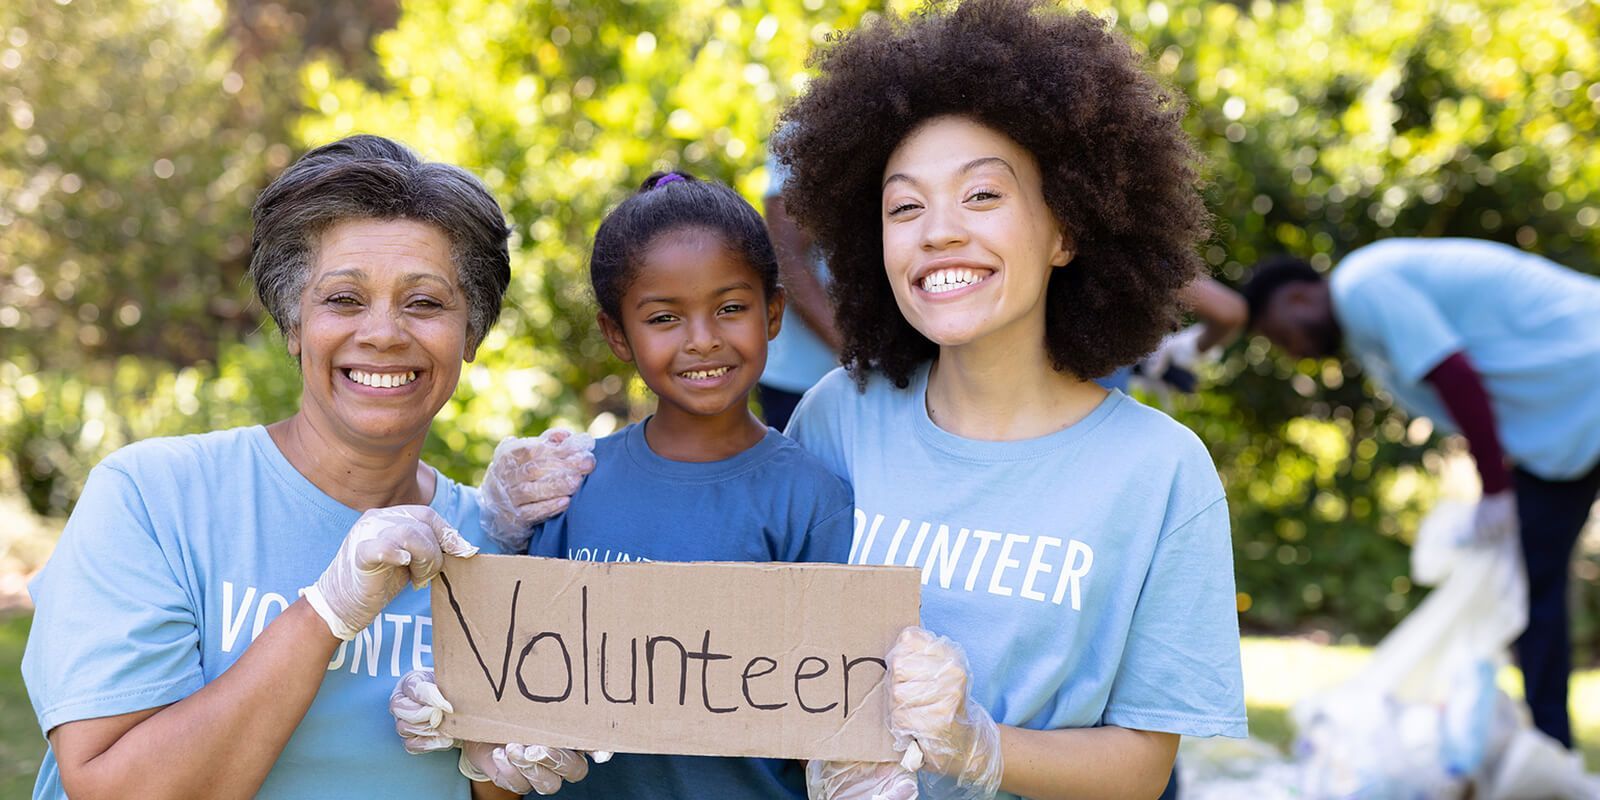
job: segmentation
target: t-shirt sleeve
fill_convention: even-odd
[[[852,478],[846,453],[847,426],[852,423],[841,411],[848,393],[854,391],[853,381],[842,368],[837,368],[825,376],[802,397],[784,430],[785,435],[799,443],[807,452],[821,460],[828,469],[848,483]]]
[[[849,558],[853,534],[853,498],[847,487],[839,486],[834,490],[822,489],[817,494],[826,501],[819,503],[819,517],[812,523],[785,559],[792,562],[846,563]],[[831,475],[818,476],[836,485],[840,482]]]
[[[533,556],[558,557],[558,546],[554,522],[557,517],[534,524],[531,530],[528,545],[524,554]]]
[[[1347,287],[1335,297],[1341,324],[1364,339],[1383,343],[1384,356],[1399,378],[1409,383],[1418,383],[1448,356],[1463,349],[1463,340],[1445,318],[1434,301],[1410,283],[1396,276],[1380,275],[1367,278]]]
[[[22,665],[23,676],[41,728],[47,732],[62,723],[127,713],[173,703],[197,691],[204,684],[195,607],[157,535],[137,483],[120,468],[102,465],[92,471],[50,561],[30,588],[37,607]]]
[[[1114,679],[1103,720],[1107,725],[1201,737],[1220,736],[1243,738],[1247,733],[1228,514],[1225,500],[1221,497],[1160,540],[1136,605],[1120,667]]]

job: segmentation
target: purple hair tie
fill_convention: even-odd
[[[672,182],[684,182],[688,181],[685,177],[677,173],[668,173],[657,181],[657,183],[651,188],[658,189]]]

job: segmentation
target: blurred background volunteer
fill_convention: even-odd
[[[787,297],[783,324],[778,336],[770,343],[767,363],[760,380],[758,392],[765,421],[770,426],[783,431],[801,396],[828,372],[839,365],[838,354],[842,340],[835,324],[833,308],[827,295],[829,280],[826,263],[814,249],[811,236],[800,228],[788,214],[782,195],[783,186],[789,176],[787,167],[770,157],[767,162],[768,182],[764,200],[764,216],[779,260],[780,278]]]
[[[1259,264],[1246,288],[1252,326],[1296,358],[1332,357],[1342,345],[1358,358],[1368,375],[1410,412],[1459,431],[1468,442],[1483,488],[1474,519],[1474,539],[1484,542],[1520,535],[1528,576],[1529,622],[1515,649],[1536,727],[1570,748],[1573,742],[1568,709],[1568,677],[1572,667],[1567,590],[1572,550],[1600,491],[1600,280],[1502,244],[1464,239],[1391,239],[1358,249],[1341,261],[1328,280],[1307,263],[1284,257]]]
[[[259,300],[279,324],[302,375],[300,409],[282,421],[180,437],[150,439],[116,451],[93,470],[51,561],[31,585],[37,611],[22,668],[39,722],[50,743],[34,789],[34,797],[468,797],[468,786],[451,755],[412,758],[397,746],[385,702],[403,664],[422,666],[428,657],[428,592],[418,589],[440,570],[445,555],[473,556],[479,537],[477,496],[419,460],[423,439],[497,315],[510,274],[502,209],[477,179],[458,167],[425,161],[392,140],[360,135],[312,150],[282,174],[256,202],[251,271]]]

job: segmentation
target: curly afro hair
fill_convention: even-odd
[[[783,193],[788,211],[814,236],[834,276],[830,292],[844,341],[842,360],[863,385],[869,370],[879,370],[903,389],[918,366],[936,356],[938,347],[910,326],[896,306],[882,258],[881,183],[888,158],[906,136],[928,119],[949,115],[966,116],[1011,138],[1038,159],[1046,203],[1066,231],[1076,256],[1067,267],[1054,270],[1047,287],[1046,347],[1054,369],[1088,379],[1107,374],[1148,354],[1180,321],[1179,290],[1203,272],[1197,246],[1207,236],[1209,217],[1199,195],[1198,155],[1181,126],[1184,99],[1144,71],[1141,58],[1102,20],[1087,12],[1067,13],[1042,0],[968,0],[956,7],[933,3],[907,21],[884,16],[849,34],[836,35],[811,59],[819,74],[782,115],[772,151],[793,170]]]

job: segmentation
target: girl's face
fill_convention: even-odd
[[[682,413],[700,417],[746,412],[748,396],[765,367],[768,341],[778,333],[784,304],[781,294],[766,298],[761,276],[714,231],[703,228],[689,228],[660,234],[649,248],[621,300],[618,320],[602,312],[599,322],[612,350],[622,361],[634,363],[643,381],[660,399],[658,415]]]
[[[1005,135],[963,116],[945,116],[926,121],[901,141],[886,163],[882,193],[883,255],[888,278],[901,313],[914,328],[942,348],[965,345],[1002,334],[1042,348],[1047,284],[1052,269],[1066,265],[1072,257],[1062,230],[1044,200],[1041,174],[1034,155]]]

